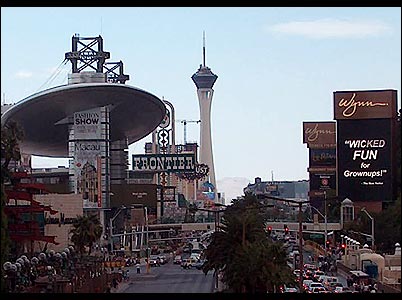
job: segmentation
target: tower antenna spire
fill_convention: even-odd
[[[206,65],[205,60],[205,31],[203,31],[203,67],[207,66]]]

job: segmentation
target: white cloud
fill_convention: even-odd
[[[268,30],[272,32],[304,36],[312,38],[362,38],[372,36],[377,36],[391,31],[391,28],[387,24],[376,21],[352,21],[332,19],[321,19],[313,21],[297,21],[285,23],[280,23],[269,27]]]
[[[33,75],[33,73],[28,71],[18,71],[14,76],[17,78],[22,79],[31,78]]]

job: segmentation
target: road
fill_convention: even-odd
[[[137,275],[135,267],[128,267],[130,275],[130,279],[119,289],[118,293],[214,293],[214,278],[212,272],[211,272],[206,275],[200,270],[194,268],[190,269],[184,269],[179,265],[173,264],[171,259],[168,263],[159,267],[152,267],[149,274],[146,274],[146,267],[144,263],[141,266],[141,274]],[[312,263],[308,261],[309,252],[303,251],[303,259],[305,263]],[[340,274],[338,274],[338,280],[346,287],[346,279]]]
[[[194,268],[189,270],[181,268],[181,266],[174,264],[170,261],[164,265],[157,267],[152,267],[149,275],[145,275],[146,271],[144,264],[140,275],[136,274],[135,267],[129,267],[130,278],[127,287],[119,292],[122,293],[214,293],[214,283],[212,271],[206,275],[200,270]]]
[[[343,284],[343,286],[347,286],[347,283],[346,278],[343,274],[337,273],[335,277],[337,277],[339,282]],[[303,251],[303,259],[304,263],[311,264],[312,263],[309,259],[309,255],[311,255],[311,253],[304,250]],[[317,262],[314,262],[313,264],[315,265],[317,265]]]

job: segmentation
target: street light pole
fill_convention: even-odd
[[[217,209],[214,214],[215,214],[215,222],[214,226],[215,224],[214,232],[216,233],[218,230],[218,224],[219,220],[218,222],[219,213]],[[218,275],[218,270],[216,270],[215,275],[215,286],[216,290],[220,291],[219,290],[219,286]],[[208,213],[209,215],[209,212]]]
[[[300,272],[299,281],[299,291],[302,292],[303,288],[303,265],[304,267],[303,260],[303,247],[302,238],[303,240],[302,233],[302,202],[299,202],[299,226],[299,268]]]
[[[372,247],[373,252],[375,249],[375,244],[374,227],[374,219],[367,211],[365,207],[364,207],[360,210],[364,212],[365,212],[368,217],[370,218],[371,222],[371,231]]]
[[[145,205],[144,209],[145,213],[145,217],[146,233],[146,254],[147,258],[146,273],[149,274],[150,272],[150,257],[149,240],[149,232],[148,219],[148,215],[147,208]]]
[[[303,238],[302,233],[303,235],[302,214],[302,204],[306,203],[310,203],[309,202],[308,200],[299,200],[301,201],[287,199],[283,198],[268,196],[269,195],[265,195],[262,197],[269,199],[284,201],[290,203],[295,203],[299,205],[299,213],[298,217],[299,227],[299,233],[298,231],[299,237],[299,268],[300,272],[299,281],[299,288],[301,293],[303,290],[303,275],[302,277],[304,265],[303,258],[303,244],[302,240]]]
[[[112,223],[113,221],[111,217],[109,220],[109,232],[110,232],[109,234],[110,236],[111,254],[113,254],[114,245],[113,242],[113,238],[112,234],[113,236]]]
[[[325,249],[327,241],[327,216],[326,214],[324,215],[317,209],[313,206],[309,206],[312,208],[318,213],[319,213],[324,220],[325,224],[324,235],[324,249]]]
[[[110,235],[111,253],[113,254],[114,247],[113,240],[113,222],[124,208],[125,210],[126,208],[125,206],[121,206],[117,211],[113,217],[109,219],[109,229]]]
[[[216,209],[214,210],[202,208],[196,208],[196,210],[209,212],[213,212],[214,214],[214,232],[220,231],[219,230],[219,213],[225,210]],[[219,272],[220,271],[216,270],[215,275],[215,286],[216,290],[219,290],[219,280],[218,278]],[[215,206],[219,208],[220,207],[227,207],[227,206],[223,204],[215,203]]]

